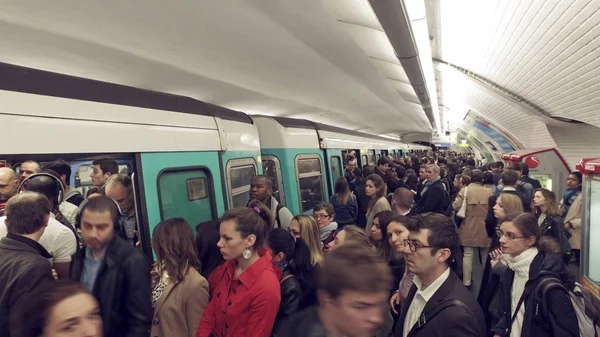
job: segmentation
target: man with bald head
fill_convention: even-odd
[[[0,216],[4,216],[5,210],[5,205],[8,200],[17,193],[18,185],[19,187],[19,179],[15,171],[10,168],[2,167],[0,170]]]
[[[251,179],[250,198],[258,200],[267,206],[271,212],[271,219],[272,223],[270,224],[271,228],[289,228],[293,216],[287,208],[279,204],[276,198],[273,197],[272,182],[269,177],[262,175],[257,175]]]

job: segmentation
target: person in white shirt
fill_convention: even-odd
[[[414,217],[407,222],[410,237],[404,242],[411,252],[405,255],[407,263],[408,271],[415,274],[414,281],[402,310],[396,329],[395,336],[428,337],[444,336],[469,337],[487,337],[484,315],[476,300],[454,272],[450,270],[450,266],[459,247],[458,235],[454,225],[449,218],[440,214],[426,213]]]
[[[51,212],[48,224],[38,242],[53,256],[49,260],[56,272],[59,279],[65,279],[69,277],[69,273],[71,260],[76,251],[77,245],[76,239],[73,231],[55,219],[53,214]],[[0,217],[0,238],[5,237],[7,233],[7,228],[5,222],[6,217]]]

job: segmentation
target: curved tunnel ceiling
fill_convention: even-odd
[[[512,135],[522,148],[549,147],[559,146],[548,127],[557,128],[571,127],[570,123],[561,123],[559,119],[572,119],[600,128],[600,97],[597,93],[600,87],[600,59],[598,51],[600,47],[600,2],[591,0],[563,1],[559,0],[503,1],[490,1],[468,0],[458,1],[426,0],[426,4],[433,58],[441,61],[436,66],[436,76],[439,99],[454,127],[463,127],[463,119],[468,111],[472,110],[493,122],[503,133]],[[444,62],[457,67],[444,66]]]
[[[303,118],[370,133],[396,135],[414,132],[430,133],[432,128],[416,96],[374,15],[364,8],[357,7],[368,3],[362,0],[337,0],[269,1],[265,0],[209,1],[178,1],[177,5],[156,0],[130,1],[74,2],[63,0],[45,4],[18,2],[0,4],[0,61],[73,75],[192,97],[248,113]]]

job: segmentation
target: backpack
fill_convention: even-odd
[[[577,317],[579,326],[579,335],[582,337],[600,337],[600,301],[579,283],[575,283],[575,287],[572,291],[567,290],[561,281],[557,276],[550,276],[542,279],[536,286],[534,293],[536,306],[535,313],[535,318],[541,322],[548,322],[549,313],[546,298],[548,291],[555,288],[561,289],[568,293]],[[543,327],[548,328],[547,323]]]

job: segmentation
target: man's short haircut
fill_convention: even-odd
[[[412,206],[414,198],[414,194],[409,189],[402,187],[400,187],[394,191],[393,197],[392,197],[396,204],[397,205],[403,208],[410,209]]]
[[[406,170],[403,166],[397,166],[396,168],[396,172],[399,179],[404,179],[406,176],[407,171]]]
[[[27,160],[23,162],[22,161],[21,165],[24,164],[29,163],[37,165],[36,173],[41,171],[42,168],[39,162],[32,160]]]
[[[520,162],[514,162],[511,167],[514,170],[522,173],[523,169],[523,164]]]
[[[379,255],[376,251],[367,245],[356,242],[347,242],[327,255],[319,273],[318,288],[326,292],[331,298],[335,299],[341,295],[344,291],[354,291],[366,293],[378,293],[380,292],[388,294],[391,289],[392,280],[391,271],[388,265]]]
[[[253,177],[252,180],[256,179],[260,179],[264,180],[267,187],[267,188],[272,189],[273,185],[272,179],[265,175],[257,175]]]
[[[78,216],[77,222],[80,226],[82,218],[86,211],[97,213],[102,213],[108,211],[111,217],[114,227],[116,233],[119,228],[118,222],[121,214],[118,206],[116,202],[112,199],[104,195],[101,195],[96,197],[86,200],[85,204],[82,203],[81,211]]]
[[[511,169],[507,169],[502,172],[501,180],[502,179],[503,186],[512,186],[516,185],[519,177],[519,175],[516,170]]]
[[[365,165],[362,170],[362,175],[365,180],[369,175],[370,175],[374,173],[374,169],[373,167],[369,165]]]
[[[430,169],[438,175],[440,175],[440,166],[439,166],[436,164],[432,164],[425,167],[428,169]]]
[[[388,164],[389,166],[390,162],[387,158],[382,156],[382,157],[379,158],[377,164],[378,166]]]
[[[316,212],[324,210],[330,216],[334,216],[335,214],[335,210],[332,204],[321,202],[314,207],[314,212]]]
[[[483,171],[479,170],[480,169],[476,169],[472,171],[471,176],[471,182],[478,183],[482,183],[483,181]]]
[[[98,159],[93,161],[92,164],[93,166],[98,165],[102,171],[103,175],[105,173],[118,174],[119,168],[118,169],[118,165],[115,160],[105,158],[103,159]]]
[[[6,220],[7,232],[12,234],[23,235],[32,234],[36,232],[44,226],[46,217],[48,217],[52,209],[50,202],[44,195],[34,192],[24,192],[14,196],[8,200],[5,211],[6,215]]]
[[[115,184],[119,184],[123,186],[128,192],[131,192],[133,185],[132,179],[126,174],[114,174],[116,175],[111,175],[108,179],[106,183],[106,186],[114,186]]]
[[[417,232],[421,230],[428,230],[427,245],[432,246],[431,253],[433,256],[437,251],[437,250],[446,248],[450,250],[451,254],[449,258],[445,261],[447,265],[451,265],[453,258],[457,255],[459,248],[459,239],[457,231],[452,221],[449,217],[436,213],[424,213],[411,217],[411,218],[407,225],[409,231]]]
[[[60,159],[44,165],[43,169],[51,170],[57,173],[62,176],[63,174],[65,177],[65,181],[67,185],[70,185],[70,179],[72,172],[71,166],[70,165],[67,161]]]

